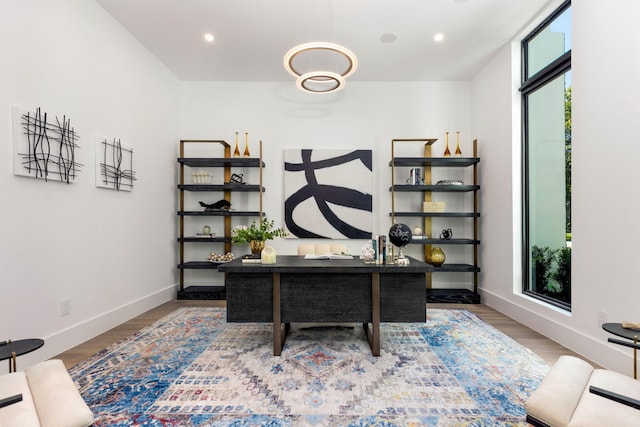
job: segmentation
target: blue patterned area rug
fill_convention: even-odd
[[[225,308],[182,308],[132,336],[104,350],[72,368],[70,372],[96,417],[95,426],[179,426],[183,427],[254,426],[526,426],[523,404],[549,369],[542,359],[466,310],[428,309],[427,324],[382,324],[381,329],[381,357],[372,357],[361,327],[328,327],[308,328],[293,324],[281,357],[272,356],[272,333],[270,324],[226,324]]]

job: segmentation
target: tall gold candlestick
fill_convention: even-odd
[[[449,138],[449,132],[446,132],[445,135],[445,146],[444,157],[449,157],[451,154],[449,148],[448,142]]]
[[[456,145],[455,156],[462,156],[462,154],[459,143],[460,133],[458,130],[456,133]]]
[[[239,144],[238,138],[239,132],[236,132],[235,147],[233,156],[236,157],[240,157]]]
[[[244,154],[243,152],[244,157],[250,157],[250,152],[248,146],[248,132],[245,132],[245,143]]]

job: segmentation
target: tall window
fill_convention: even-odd
[[[523,184],[523,234],[523,265],[524,277],[523,292],[567,309],[571,307],[571,82],[571,1],[565,1],[563,5],[522,41],[523,73],[521,90],[523,103]]]

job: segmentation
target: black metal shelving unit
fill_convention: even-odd
[[[412,239],[411,244],[420,244],[424,246],[424,256],[425,262],[430,263],[431,248],[435,245],[473,245],[473,258],[470,263],[459,264],[445,263],[438,267],[434,267],[434,273],[426,273],[427,302],[445,302],[480,303],[477,278],[480,271],[478,260],[478,248],[480,244],[478,222],[480,215],[478,208],[478,194],[481,186],[477,184],[477,167],[480,160],[477,154],[477,140],[473,140],[473,157],[432,157],[431,146],[438,138],[426,138],[424,139],[393,139],[391,146],[391,160],[389,164],[392,171],[392,184],[389,190],[392,195],[392,210],[389,214],[395,224],[397,218],[404,218],[413,217],[422,218],[424,234],[432,238],[432,218],[469,218],[473,223],[473,236],[469,238],[441,239],[420,237]],[[424,202],[432,202],[432,193],[471,193],[473,198],[473,210],[468,212],[438,212],[396,211],[396,201],[397,193],[420,193]],[[473,184],[469,185],[445,184],[432,184],[431,180],[433,167],[460,168],[473,167]],[[446,272],[460,272],[472,274],[472,290],[466,289],[432,289],[432,275]],[[396,167],[416,167],[424,169],[424,183],[415,185],[409,184],[396,184]],[[424,157],[395,157],[395,147],[396,143],[424,143]]]
[[[185,244],[210,244],[223,245],[225,253],[231,251],[231,217],[256,217],[262,220],[262,194],[265,190],[262,184],[262,169],[265,165],[262,160],[262,141],[259,146],[259,157],[231,157],[231,146],[225,140],[180,140],[180,156],[177,160],[179,167],[179,182],[177,186],[179,193],[179,209],[177,213],[179,220],[179,235],[177,239],[179,246],[179,262],[177,266],[179,273],[179,282],[178,299],[226,299],[226,294],[224,286],[216,285],[187,285],[185,281],[185,272],[189,270],[216,270],[222,263],[203,260],[185,260]],[[235,192],[259,193],[259,210],[255,211],[217,210],[188,210],[185,205],[185,192],[210,192],[221,193],[225,199],[231,203],[231,194]],[[190,217],[223,217],[223,235],[213,237],[185,236],[185,220]],[[186,184],[185,179],[186,168],[222,168],[224,172],[224,184]],[[185,157],[185,146],[192,144],[218,144],[222,149],[223,157]],[[234,183],[230,181],[232,176],[231,167],[238,168],[259,168],[259,184]]]

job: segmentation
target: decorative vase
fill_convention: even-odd
[[[263,240],[251,240],[250,243],[250,248],[253,255],[257,255],[260,256],[262,250],[264,249],[265,245],[265,241]]]
[[[459,143],[460,131],[456,132],[456,145],[455,156],[462,156],[462,154]]]
[[[244,157],[250,157],[250,153],[248,143],[248,132],[245,132],[245,143],[244,154],[243,152]]]
[[[449,137],[449,132],[446,132],[445,135],[445,146],[444,157],[448,157],[451,156],[451,155],[448,143]]]
[[[240,154],[238,136],[239,132],[236,132],[235,147],[233,156],[236,157],[240,157]]]
[[[430,263],[435,266],[438,267],[442,265],[446,259],[446,256],[443,250],[439,247],[433,247],[431,251],[431,256]]]

